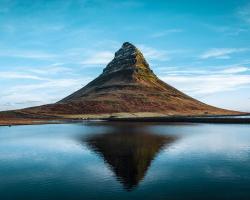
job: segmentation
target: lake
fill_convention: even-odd
[[[0,200],[18,200],[23,199],[27,200],[76,199],[105,199],[109,200],[132,199],[232,199],[250,199],[250,125],[219,124],[145,123],[125,123],[85,122],[87,123],[24,126],[0,127]]]

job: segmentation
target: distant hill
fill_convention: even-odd
[[[103,73],[84,87],[56,103],[30,108],[22,109],[14,112],[19,116],[27,116],[32,115],[33,119],[36,115],[38,118],[52,116],[57,116],[71,118],[93,117],[100,116],[106,117],[115,116],[149,116],[184,115],[227,115],[242,114],[239,112],[232,111],[214,107],[203,103],[183,93],[159,79],[153,72],[139,49],[129,42],[125,42],[122,46],[116,53],[112,61],[104,68]]]

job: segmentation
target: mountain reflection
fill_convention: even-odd
[[[86,138],[86,142],[89,147],[94,151],[98,153],[104,160],[117,177],[119,181],[123,183],[125,190],[131,190],[139,184],[139,183],[144,177],[152,161],[162,148],[169,144],[174,142],[176,138],[172,136],[167,136],[154,134],[149,132],[145,132],[145,129],[137,129],[134,127],[116,127],[105,133],[92,135]]]

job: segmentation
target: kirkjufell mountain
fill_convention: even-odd
[[[218,108],[205,104],[189,96],[160,80],[153,72],[141,51],[129,42],[125,42],[119,50],[115,54],[113,59],[104,69],[102,74],[81,89],[53,104],[46,105],[17,110],[11,113],[5,113],[5,117],[14,115],[22,117],[27,116],[37,118],[37,116],[42,117],[59,117],[76,118],[89,115],[98,116],[105,115],[109,117],[121,113],[125,116],[157,116],[188,115],[218,115],[241,114],[237,112]]]
[[[182,114],[186,115],[193,114],[224,114],[232,111],[228,111],[209,106],[194,99],[162,81],[154,74],[140,50],[132,44],[126,41],[119,50],[115,54],[114,58],[104,69],[102,74],[84,87],[56,103],[31,109],[39,110],[43,113],[70,114],[93,114],[116,113],[136,113],[140,112],[163,113],[169,115],[177,115]]]

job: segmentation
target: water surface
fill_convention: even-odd
[[[89,122],[82,124],[40,125],[30,126],[0,127],[0,199],[6,200],[33,199],[40,200],[61,199],[145,199],[250,199],[250,125],[195,124],[186,124],[174,123],[170,124],[118,123],[106,123],[102,122],[94,123]]]

